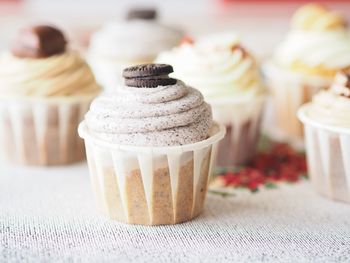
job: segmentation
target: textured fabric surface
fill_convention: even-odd
[[[282,185],[277,189],[264,190],[253,195],[241,189],[232,197],[225,197],[209,194],[205,211],[200,217],[191,222],[173,226],[152,227],[130,226],[107,220],[96,212],[87,169],[84,164],[65,168],[43,169],[6,168],[1,166],[0,181],[0,262],[160,262],[346,262],[350,262],[350,205],[330,201],[319,196],[312,191],[308,182],[292,185]]]

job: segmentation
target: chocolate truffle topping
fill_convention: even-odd
[[[63,53],[66,49],[67,42],[62,32],[58,29],[54,27],[45,25],[36,26],[25,28],[19,31],[12,45],[11,50],[12,54],[17,57],[22,58],[44,58]]]

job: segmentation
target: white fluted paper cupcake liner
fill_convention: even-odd
[[[267,97],[263,95],[255,98],[249,101],[240,103],[216,103],[212,104],[213,115],[214,119],[226,126],[226,137],[220,142],[217,161],[217,165],[221,167],[231,167],[237,165],[243,165],[253,158],[255,154],[261,127],[261,120],[265,102]]]
[[[332,199],[350,203],[350,129],[340,128],[321,124],[309,118],[307,115],[308,104],[305,104],[298,112],[298,117],[304,123],[306,150],[309,175],[314,186],[314,187],[319,193]]]
[[[0,100],[0,142],[2,146],[0,150],[1,158],[8,162],[25,165],[35,165],[42,166],[67,164],[83,160],[85,157],[84,145],[77,132],[77,128],[86,113],[93,98],[89,97],[82,97],[62,99],[56,98],[39,99],[33,98],[6,98]]]
[[[224,136],[225,130],[224,126],[216,124],[212,127],[211,135],[208,139],[194,144],[180,146],[158,147],[141,147],[121,145],[113,145],[97,139],[90,135],[84,122],[79,125],[79,134],[85,141],[92,184],[94,189],[100,210],[110,218],[130,224],[155,225],[168,224],[174,224],[190,220],[198,215],[202,210],[207,190],[209,178],[213,169],[218,143]]]
[[[331,84],[332,80],[331,78],[325,78],[314,76],[307,77],[297,73],[289,72],[280,68],[279,68],[272,63],[265,63],[263,70],[266,81],[272,95],[272,104],[273,120],[270,122],[276,125],[270,125],[271,129],[268,130],[269,134],[279,140],[283,140],[298,143],[303,137],[303,128],[301,123],[297,117],[297,112],[300,107],[311,100],[312,96],[322,89],[326,88]]]

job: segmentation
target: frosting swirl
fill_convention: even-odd
[[[346,27],[346,21],[343,16],[338,13],[328,9],[322,5],[316,4],[306,4],[297,10],[294,15],[292,19],[292,28],[297,29],[303,30],[320,31],[324,31],[337,29],[341,29]]]
[[[339,127],[350,128],[350,81],[350,75],[344,73],[338,73],[332,85],[328,90],[320,92],[314,96],[307,113],[313,119],[327,125],[331,125]]]
[[[208,104],[204,102],[202,94],[196,89],[186,86],[183,82],[178,80],[175,85],[160,86],[153,88],[142,88],[123,86],[110,93],[104,93],[93,101],[91,105],[90,110],[85,117],[88,129],[96,137],[109,142],[126,145],[143,146],[166,146],[181,145],[193,143],[206,139],[212,124],[212,117],[211,108]]]
[[[261,94],[264,90],[261,78],[255,60],[240,44],[238,37],[233,34],[223,34],[221,35],[216,35],[198,40],[191,44],[185,43],[178,47],[170,51],[161,53],[156,60],[158,62],[171,64],[174,68],[174,76],[183,80],[190,85],[196,88],[200,89],[206,99],[212,103],[224,101],[228,102],[246,100]]]
[[[109,61],[117,60],[126,61],[152,61],[160,51],[166,50],[178,44],[183,35],[182,32],[170,27],[158,23],[152,20],[130,20],[132,21],[117,22],[113,22],[106,25],[92,36],[89,53],[90,60],[92,60],[96,57],[97,59]]]
[[[3,53],[0,57],[0,69],[1,87],[0,85],[1,96],[25,96],[48,97],[53,97],[87,95],[93,95],[98,93],[99,88],[89,67],[85,61],[80,56],[76,51],[68,51],[62,54],[40,59],[18,58],[9,53]]]
[[[317,75],[327,77],[334,77],[337,71],[346,68],[350,66],[350,36],[347,31],[345,18],[338,14],[319,5],[313,4],[302,6],[294,15],[292,21],[292,29],[284,41],[278,48],[274,55],[274,59],[277,64],[293,71],[303,73],[309,75]]]

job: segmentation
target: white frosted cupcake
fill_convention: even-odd
[[[127,66],[152,62],[160,51],[166,50],[178,44],[181,40],[183,36],[183,32],[175,28],[163,24],[158,21],[156,11],[152,9],[136,9],[130,11],[127,18],[123,21],[114,21],[107,24],[99,31],[92,36],[88,53],[88,60],[94,72],[98,82],[106,89],[113,89],[118,85],[122,83],[121,72]]]
[[[189,220],[197,216],[202,210],[207,190],[209,177],[212,170],[218,141],[222,139],[225,133],[224,127],[213,122],[211,108],[204,100],[202,94],[197,90],[188,86],[179,80],[169,78],[168,74],[173,71],[171,66],[158,64],[147,64],[128,68],[124,70],[125,84],[117,88],[109,94],[104,93],[92,102],[91,107],[79,129],[79,133],[85,140],[87,151],[87,156],[92,182],[100,208],[108,217],[127,223],[148,225],[175,224]]]
[[[309,101],[314,94],[320,90],[329,87],[333,78],[338,70],[349,68],[350,64],[350,38],[344,17],[337,13],[317,4],[308,4],[297,10],[292,18],[291,29],[286,38],[277,49],[270,61],[263,67],[268,83],[272,91],[274,100],[274,112],[276,116],[277,125],[283,137],[287,139],[296,139],[302,137],[302,127],[296,116],[297,109],[304,103]]]
[[[218,161],[218,166],[230,166],[244,164],[252,158],[255,152],[260,130],[261,115],[265,98],[265,92],[255,59],[242,47],[237,36],[233,34],[228,33],[206,37],[192,43],[185,43],[169,51],[160,53],[156,61],[162,63],[167,63],[172,65],[175,71],[174,76],[183,80],[190,85],[200,90],[203,94],[206,100],[212,105],[214,118],[225,125],[227,130],[225,139],[221,142]]]
[[[309,174],[317,191],[333,199],[350,202],[350,131],[350,71],[346,72],[340,72],[336,75],[333,85],[327,90],[321,91],[314,96],[311,102],[301,107],[298,114],[300,119],[304,124]]]
[[[99,93],[99,88],[89,67],[78,53],[66,47],[66,41],[63,34],[57,29],[49,26],[36,26],[21,30],[14,42],[10,52],[5,52],[0,55],[0,141],[2,146],[0,152],[3,158],[12,162],[31,165],[60,165],[83,160],[85,155],[83,143],[77,133],[77,127],[87,110],[91,101]]]

